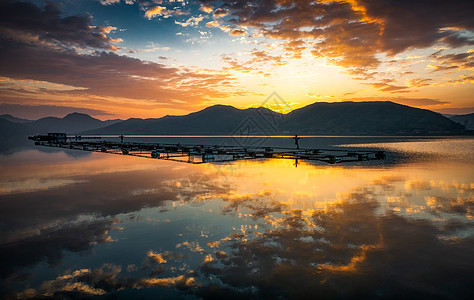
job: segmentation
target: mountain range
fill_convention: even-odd
[[[472,114],[459,115],[451,116],[450,119],[461,124],[465,126],[466,129],[470,130],[474,130],[474,113],[470,113]]]
[[[10,115],[0,115],[0,139],[6,139],[35,134],[43,134],[49,132],[65,132],[69,134],[179,134],[252,135],[299,134],[333,134],[337,135],[370,134],[455,134],[465,132],[465,127],[461,124],[472,125],[473,114],[462,116],[454,116],[450,119],[432,111],[407,106],[390,102],[382,102],[373,101],[363,102],[314,103],[286,114],[279,113],[263,107],[258,108],[238,109],[234,107],[225,105],[216,105],[208,107],[200,111],[180,116],[165,116],[161,118],[117,120],[102,121],[81,113],[73,113],[62,118],[48,117],[37,120],[29,120],[17,118]]]
[[[87,114],[75,113],[71,113],[63,118],[51,117],[47,117],[36,120],[30,120],[18,118],[7,114],[0,115],[0,140],[24,139],[27,135],[42,134],[49,132],[64,132],[72,134],[82,132],[87,130],[96,129],[114,124],[123,120],[113,120],[103,121],[93,118]]]
[[[85,132],[91,134],[242,134],[261,135],[284,134],[373,134],[456,133],[464,131],[464,126],[432,111],[411,107],[390,102],[372,102],[364,102],[314,103],[286,114],[281,114],[265,108],[238,109],[232,106],[216,105],[197,112],[182,116],[167,116],[155,119],[131,119],[98,129]]]

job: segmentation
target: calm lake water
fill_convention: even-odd
[[[387,150],[387,160],[330,165],[289,160],[254,160],[220,164],[212,163],[196,165],[126,156],[39,147],[19,148],[0,154],[0,296],[7,299],[33,299],[38,298],[71,299],[96,297],[110,299],[329,299],[361,298],[474,299],[474,138],[346,137],[308,137],[300,140],[303,147],[343,147]],[[218,144],[230,142],[229,138],[133,137],[137,140],[154,142]],[[267,138],[264,144],[276,146],[293,146],[290,137]],[[255,138],[248,143],[262,142]]]

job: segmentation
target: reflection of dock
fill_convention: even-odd
[[[271,147],[251,147],[212,145],[194,145],[143,143],[123,143],[103,141],[35,141],[36,145],[55,147],[87,151],[95,151],[99,152],[144,157],[156,159],[163,159],[196,164],[210,162],[227,162],[231,161],[264,158],[293,159],[298,160],[320,161],[332,164],[336,163],[385,159],[385,151],[358,151],[338,149],[302,149]]]

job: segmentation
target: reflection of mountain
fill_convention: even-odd
[[[462,115],[458,115],[449,117],[451,120],[461,124],[465,126],[467,128],[465,129],[474,130],[474,113],[470,114]]]
[[[406,106],[389,102],[344,102],[340,103],[315,103],[293,111],[285,115],[264,108],[240,110],[231,106],[215,105],[198,112],[183,116],[167,116],[156,119],[131,119],[106,127],[89,131],[88,133],[122,134],[209,134],[258,135],[279,134],[284,133],[295,134],[390,134],[429,133],[454,133],[464,131],[462,126],[435,112]]]
[[[88,157],[92,155],[92,152],[86,151],[77,151],[69,149],[52,147],[40,147],[36,146],[30,141],[25,141],[27,142],[24,148],[22,149],[27,150],[31,150],[33,149],[38,152],[51,154],[62,153],[66,155],[71,158],[83,158]]]

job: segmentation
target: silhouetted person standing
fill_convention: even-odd
[[[121,143],[123,143],[124,137],[123,135],[120,135]]]
[[[296,135],[292,138],[295,140],[295,144],[297,148],[298,150],[299,148],[299,140],[300,138]]]

